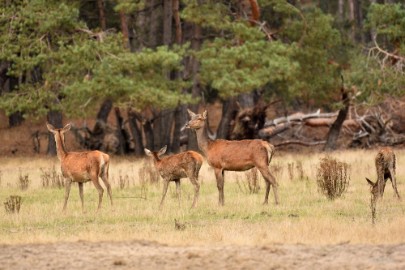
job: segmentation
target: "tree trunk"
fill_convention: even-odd
[[[20,125],[24,120],[24,119],[21,112],[14,112],[16,113],[12,113],[9,117],[9,125],[10,127],[14,127]]]
[[[159,27],[161,24],[159,19],[161,10],[161,6],[156,4],[159,2],[156,0],[150,0],[148,2],[150,10],[149,36],[148,39],[149,42],[148,47],[154,48],[159,45]]]
[[[336,149],[336,146],[337,142],[343,123],[347,116],[349,110],[350,104],[349,96],[347,92],[344,88],[343,85],[341,89],[342,98],[342,102],[344,107],[340,109],[337,118],[333,124],[332,125],[328,133],[327,140],[324,149],[326,151],[331,151]]]
[[[181,135],[181,128],[183,127],[187,120],[186,116],[187,116],[186,106],[184,105],[179,105],[176,109],[174,115],[174,127],[172,144],[171,145],[171,149],[170,149],[172,153],[176,153],[180,152],[181,140],[180,141]]]
[[[127,16],[123,10],[120,10],[119,14],[120,14],[121,29],[123,37],[123,44],[124,48],[129,49],[130,49],[129,37],[129,33],[127,20]]]
[[[235,117],[237,113],[237,106],[234,98],[231,98],[223,102],[222,115],[221,120],[218,127],[217,134],[217,139],[229,139],[230,137],[231,129],[231,125],[230,124]]]
[[[173,5],[172,0],[164,0],[164,6],[163,11],[164,15],[163,22],[163,44],[168,46],[171,45],[172,41],[172,31],[173,11]]]
[[[106,99],[102,104],[100,108],[96,118],[96,122],[92,132],[94,134],[99,134],[104,132],[104,128],[107,122],[108,117],[110,112],[112,109],[113,102],[109,99]]]
[[[97,0],[97,4],[99,12],[99,19],[101,28],[104,32],[106,29],[106,24],[105,9],[104,0]]]
[[[353,42],[355,42],[356,32],[355,12],[355,7],[354,0],[348,0],[349,8],[349,18],[352,26],[351,27],[351,35],[350,35]]]
[[[134,112],[130,111],[128,112],[129,126],[133,137],[134,145],[135,156],[139,157],[144,155],[144,146],[142,138],[142,133],[140,127],[139,127],[137,122],[138,118]]]
[[[47,115],[47,121],[56,128],[61,128],[63,127],[62,118],[62,113],[58,111],[49,111]],[[53,134],[49,132],[48,137],[48,147],[47,154],[50,155],[55,156],[57,153],[56,148],[56,144],[55,139]]]
[[[143,126],[146,142],[146,148],[148,148],[150,150],[155,151],[154,146],[154,136],[153,132],[152,123],[150,120],[145,120]]]
[[[177,44],[181,44],[182,42],[182,30],[180,17],[179,10],[179,0],[173,0],[173,16],[175,23],[175,41]]]
[[[115,107],[115,113],[117,124],[117,129],[116,131],[119,143],[118,148],[116,153],[120,155],[122,155],[128,152],[128,148],[127,144],[128,138],[126,133],[124,129],[123,121],[123,117],[121,115],[120,109],[117,107]]]
[[[190,64],[193,78],[193,84],[191,92],[192,92],[192,97],[195,98],[199,97],[201,94],[200,84],[198,74],[200,66],[199,60],[192,56],[190,60]],[[200,25],[193,24],[193,34],[192,36],[191,47],[193,51],[199,51],[201,47],[202,37],[202,30]],[[187,150],[198,150],[198,147],[196,135],[193,130],[188,130],[188,145]],[[193,105],[189,108],[194,112],[198,112],[198,105]],[[198,1],[199,5],[201,5],[201,1]]]

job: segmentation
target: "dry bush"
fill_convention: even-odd
[[[245,172],[246,177],[249,191],[249,193],[254,194],[258,193],[260,189],[259,181],[259,177],[258,173],[257,168],[252,168],[252,169]]]
[[[1,187],[2,179],[2,171],[0,169],[0,185]]]
[[[274,163],[274,164],[270,166],[270,170],[276,178],[277,179],[279,179],[283,173],[283,166],[279,163]]]
[[[142,167],[139,169],[138,173],[140,181],[143,182],[145,181],[152,184],[155,184],[159,182],[159,174],[155,167],[153,166],[152,161],[145,159],[145,160]]]
[[[341,196],[347,189],[349,185],[350,177],[348,173],[349,167],[348,163],[338,161],[331,157],[327,156],[320,159],[319,167],[317,169],[317,177],[318,191],[326,195],[331,200]]]
[[[48,169],[40,168],[41,172],[41,173],[40,177],[42,182],[42,186],[45,188],[50,187],[55,187],[60,189],[64,187],[64,179],[61,173],[59,173],[56,169],[54,165],[53,167]]]
[[[12,195],[4,202],[6,212],[9,213],[19,213],[21,206],[21,204],[22,200],[20,196]]]
[[[296,164],[296,168],[298,175],[299,180],[304,180],[304,170],[303,168],[302,161],[297,161]]]
[[[19,186],[21,190],[27,190],[30,182],[28,173],[23,175],[20,169],[19,174]]]
[[[127,174],[123,175],[122,176],[121,171],[119,171],[118,183],[120,188],[120,189],[124,189],[129,187],[129,176]]]
[[[290,180],[293,180],[294,178],[294,162],[290,163],[287,164],[288,168],[288,172]]]

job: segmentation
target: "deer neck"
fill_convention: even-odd
[[[61,160],[65,158],[67,154],[67,151],[65,150],[65,146],[61,135],[59,131],[55,136],[56,147],[58,159]]]
[[[205,156],[207,156],[208,151],[208,147],[209,143],[211,140],[208,135],[208,130],[205,124],[202,128],[196,130],[196,134],[198,146]]]

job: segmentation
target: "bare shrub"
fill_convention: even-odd
[[[318,191],[322,193],[332,200],[336,198],[341,196],[347,189],[349,185],[350,177],[348,173],[349,166],[347,163],[338,161],[331,157],[327,156],[320,159],[319,167],[317,169],[317,177]]]
[[[282,165],[278,163],[274,163],[273,165],[270,165],[270,171],[272,171],[276,177],[276,178],[280,178],[283,173],[283,167]]]
[[[145,160],[142,167],[139,169],[138,173],[140,181],[145,181],[149,183],[155,184],[159,182],[159,173],[154,167],[151,161],[147,159],[145,159]]]
[[[300,180],[304,180],[305,176],[304,178],[304,171],[302,163],[302,161],[297,161],[296,164],[296,168],[298,176],[299,181]]]
[[[45,188],[49,187],[58,188],[60,189],[64,187],[64,179],[61,173],[59,173],[56,169],[54,165],[53,167],[48,169],[40,168],[41,172],[40,179],[41,177],[42,186]]]
[[[288,165],[288,172],[290,180],[293,180],[294,178],[294,162],[286,164]]]
[[[252,169],[246,172],[245,173],[248,185],[249,191],[249,193],[254,194],[258,193],[260,189],[259,180],[259,176],[257,170],[257,168],[252,168]]]
[[[0,187],[2,183],[2,171],[0,169]]]
[[[121,190],[129,187],[129,176],[127,174],[123,175],[122,176],[121,171],[119,171],[118,183]]]
[[[19,174],[19,186],[21,190],[27,190],[30,182],[28,173],[23,175],[20,169]]]
[[[6,212],[9,213],[19,213],[21,207],[21,203],[22,201],[21,196],[13,195],[11,195],[4,203]]]

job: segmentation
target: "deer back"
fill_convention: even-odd
[[[61,165],[62,173],[64,177],[69,177],[76,181],[85,181],[89,180],[93,176],[98,176],[102,173],[104,173],[104,168],[108,167],[109,163],[109,156],[106,154],[99,151],[86,151],[84,152],[68,152],[66,156],[61,160]]]
[[[207,159],[208,163],[215,168],[222,168],[228,170],[242,171],[257,166],[267,166],[271,159],[273,152],[273,147],[268,143],[262,140],[257,139],[255,140],[243,140],[239,141],[217,140],[210,142],[208,146]]]
[[[178,178],[183,178],[187,177],[196,170],[198,172],[202,165],[203,161],[203,157],[199,153],[192,151],[187,151],[185,152],[165,157],[156,162],[155,164],[158,170],[163,178],[168,177],[173,178],[171,179]]]

